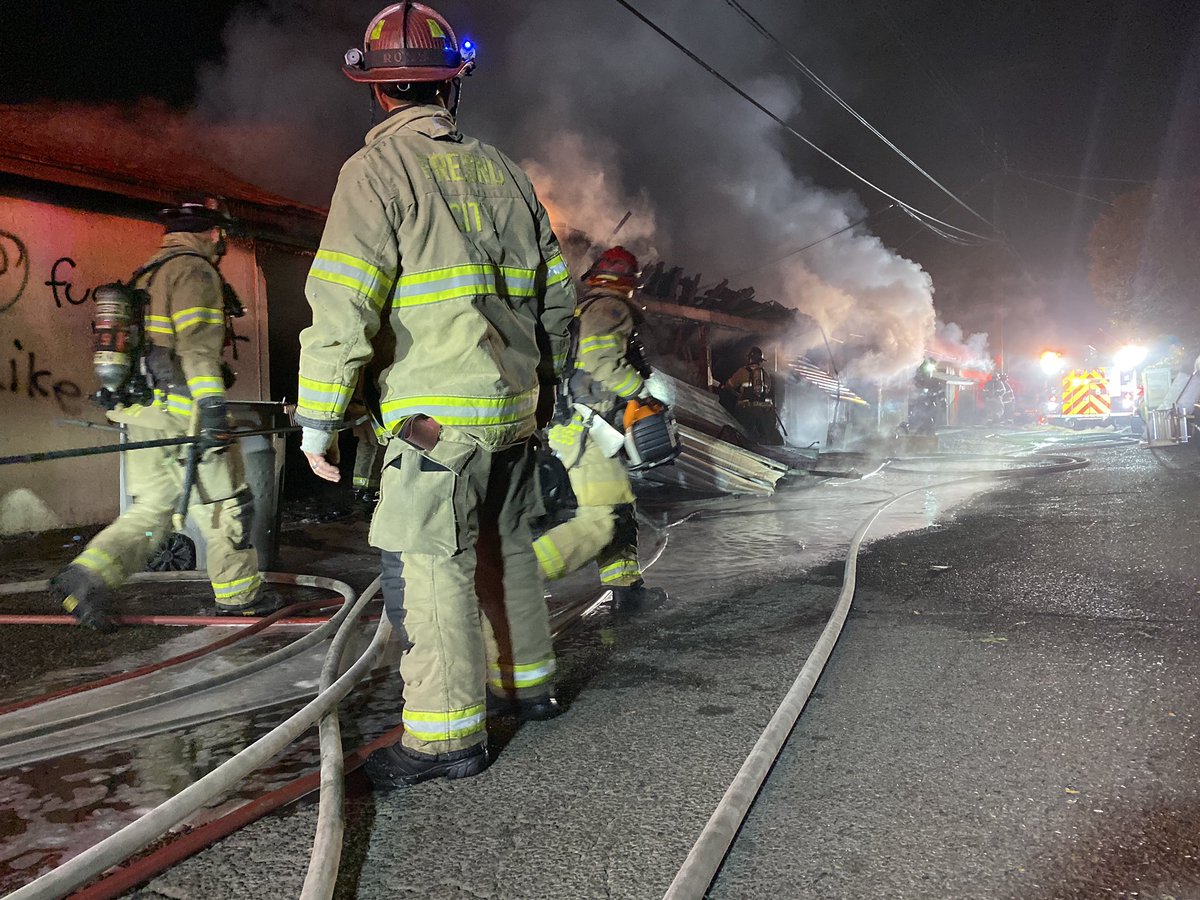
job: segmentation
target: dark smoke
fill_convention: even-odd
[[[495,144],[526,166],[559,227],[571,226],[604,245],[627,209],[634,213],[617,237],[651,264],[656,257],[703,274],[702,285],[732,277],[732,287],[754,284],[759,300],[773,299],[811,314],[831,337],[854,345],[851,374],[882,378],[913,369],[936,332],[931,283],[926,273],[859,226],[777,266],[762,264],[861,219],[868,211],[857,195],[820,188],[805,174],[812,161],[781,129],[705,73],[615,3],[587,0],[527,2],[447,0],[436,7],[480,46],[478,74],[467,80],[459,118],[463,130]],[[205,74],[197,118],[225,126],[251,126],[260,139],[227,141],[225,164],[252,181],[309,203],[326,204],[341,162],[358,147],[369,124],[367,91],[343,78],[338,68],[344,51],[358,43],[378,4],[324,0],[285,3],[272,1],[239,10],[227,29],[225,61]],[[801,86],[746,25],[719,0],[669,4],[662,0],[642,0],[643,10],[775,112],[818,140],[819,117],[809,114]],[[777,4],[764,18],[777,34],[812,36],[802,4]],[[790,349],[801,353],[814,345],[814,336],[797,336]]]

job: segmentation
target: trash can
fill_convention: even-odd
[[[273,568],[278,553],[279,531],[281,513],[280,502],[283,490],[285,446],[286,435],[277,434],[243,438],[238,441],[243,461],[246,481],[254,497],[255,506],[251,529],[253,545],[257,551],[260,571]],[[153,571],[180,571],[206,568],[206,548],[203,536],[190,515],[182,531],[171,535],[156,552],[147,568]],[[228,409],[238,431],[255,431],[286,427],[290,424],[281,404],[262,401],[228,401]],[[125,454],[121,454],[121,512],[125,511],[132,499],[126,489]]]

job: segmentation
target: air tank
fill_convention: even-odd
[[[93,294],[96,311],[93,325],[94,335],[94,366],[97,376],[103,387],[116,394],[131,375],[132,357],[131,323],[132,315],[131,304],[127,289],[120,285],[108,284],[96,288]]]

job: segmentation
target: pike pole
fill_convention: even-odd
[[[195,445],[202,439],[198,436],[182,436],[178,437],[93,447],[64,450],[39,452],[0,457],[0,466],[13,464],[38,462],[77,458],[161,447]],[[230,431],[230,439],[236,439],[245,437],[264,436],[301,432],[301,426],[287,426],[278,428],[247,431]],[[352,423],[346,423],[345,427],[351,427]]]

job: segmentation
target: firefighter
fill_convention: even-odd
[[[501,152],[460,132],[454,119],[462,80],[475,63],[444,18],[422,2],[402,2],[384,8],[368,25],[362,49],[348,51],[343,71],[351,80],[368,85],[387,118],[368,133],[365,146],[342,166],[323,237],[305,286],[314,323],[302,333],[297,422],[304,426],[302,448],[315,474],[334,482],[340,476],[325,455],[363,367],[368,366],[387,443],[381,489],[368,540],[382,552],[384,606],[403,645],[404,731],[401,743],[372,754],[367,771],[380,788],[474,775],[486,768],[486,712],[489,690],[501,708],[525,719],[546,719],[560,712],[552,690],[555,667],[547,612],[528,523],[537,503],[532,446],[540,381],[553,386],[564,362],[576,294],[549,219],[525,173]]]
[[[547,438],[552,450],[564,464],[578,504],[571,518],[539,537],[533,545],[543,574],[550,580],[561,578],[595,559],[601,582],[612,590],[612,609],[625,613],[663,600],[666,592],[645,586],[638,558],[638,528],[633,491],[616,444],[607,448],[597,440],[591,426],[593,415],[617,426],[629,399],[648,396],[646,378],[651,376],[635,332],[642,315],[631,301],[637,283],[638,263],[634,255],[618,245],[603,252],[581,279],[586,289],[578,310],[578,334],[568,388],[571,411],[548,430]]]
[[[219,615],[258,615],[275,608],[276,603],[259,600],[260,580],[256,550],[250,545],[254,498],[245,482],[240,452],[229,436],[225,392],[232,375],[221,359],[227,340],[226,285],[217,267],[225,251],[225,231],[232,222],[220,201],[209,199],[161,211],[166,232],[159,251],[136,273],[132,283],[150,294],[144,325],[149,346],[144,360],[154,392],[149,402],[118,405],[107,417],[125,426],[131,442],[188,435],[196,422],[203,448],[190,501],[191,517],[206,540],[207,564]],[[51,593],[81,624],[104,632],[114,629],[110,606],[114,590],[133,574],[144,570],[151,555],[172,532],[172,516],[183,488],[186,449],[167,447],[137,450],[127,454],[128,490],[134,501],[112,524],[100,532],[74,561],[51,580]]]
[[[757,346],[749,348],[745,366],[737,370],[724,384],[723,388],[736,396],[735,416],[747,430],[750,438],[760,444],[778,446],[783,444],[784,440],[778,429],[778,420],[774,375],[764,366],[764,352]]]
[[[944,382],[936,377],[937,361],[931,358],[924,361],[918,368],[914,376],[910,392],[908,417],[904,427],[904,432],[924,436],[934,436],[938,427],[946,424],[945,399],[945,391]]]
[[[1015,402],[1015,394],[1005,373],[1001,371],[990,376],[984,387],[985,416],[987,424],[997,424],[1012,423],[1012,413]]]
[[[346,417],[354,423],[352,431],[356,441],[352,471],[352,487],[355,500],[367,511],[373,511],[378,502],[380,481],[383,463],[383,448],[377,434],[376,424],[363,395],[363,380],[360,376],[359,385],[347,408]]]

